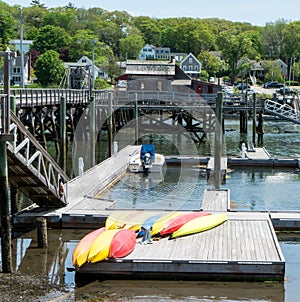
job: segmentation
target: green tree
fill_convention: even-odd
[[[218,38],[217,37],[217,42],[222,54],[222,58],[228,63],[230,69],[231,75],[231,82],[233,83],[237,74],[237,68],[238,60],[243,57],[246,56],[249,51],[252,47],[252,41],[246,33],[240,33],[233,30],[221,32]]]
[[[278,65],[275,61],[267,61],[264,63],[265,75],[265,81],[275,81],[282,82],[283,80],[280,67]]]
[[[36,37],[33,41],[32,46],[31,48],[35,49],[43,53],[49,50],[54,50],[59,53],[63,47],[64,47],[68,46],[71,40],[71,38],[69,34],[63,29],[62,28],[50,25],[47,25],[42,27],[39,31],[38,35]]]
[[[282,58],[283,46],[283,31],[287,24],[287,21],[283,19],[278,19],[275,23],[271,22],[266,23],[266,24],[262,29],[262,43],[263,49],[265,56],[269,58],[270,59],[275,59]]]
[[[1,9],[0,12],[0,47],[3,48],[6,46],[11,38],[15,33],[15,27],[17,22],[14,20],[12,16],[8,11]]]
[[[202,69],[206,70],[207,71],[209,75],[214,77],[222,71],[222,67],[223,65],[221,60],[207,51],[203,51],[197,56],[198,60],[202,63]]]
[[[142,36],[135,34],[134,34],[127,36],[127,37],[120,40],[120,53],[123,58],[127,57],[129,59],[136,59],[139,53],[139,52],[144,45],[144,41]]]
[[[34,66],[35,74],[39,83],[44,87],[47,86],[52,86],[50,85],[56,86],[60,84],[63,77],[66,71],[63,62],[59,59],[59,55],[56,51],[52,50],[47,50],[44,54],[40,55],[36,61]]]

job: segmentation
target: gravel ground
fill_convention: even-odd
[[[63,290],[57,286],[49,285],[47,277],[38,275],[34,276],[17,273],[6,274],[0,273],[0,302],[12,302],[19,301],[25,302],[42,301],[51,301],[51,296],[55,297],[60,296],[64,294]],[[48,296],[50,298],[45,298]]]

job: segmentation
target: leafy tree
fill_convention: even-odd
[[[34,67],[36,76],[38,81],[43,87],[53,85],[59,85],[66,71],[63,62],[59,59],[59,55],[56,51],[52,50],[48,50],[43,54],[39,56],[35,63]]]
[[[280,67],[278,65],[275,61],[267,61],[264,63],[265,75],[265,81],[275,81],[282,82],[283,80]]]
[[[7,11],[3,10],[0,10],[0,47],[3,48],[6,46],[11,38],[15,33],[15,28],[16,22],[13,18],[11,14]]]
[[[23,9],[23,25],[24,33],[25,35],[27,31],[31,31],[33,28],[37,28],[38,29],[42,27],[44,15],[47,13],[47,9],[43,7],[39,6],[30,6],[32,7],[24,8]]]
[[[35,6],[45,8],[45,5],[44,4],[40,4],[42,3],[38,0],[32,0],[30,5],[33,6]]]
[[[300,21],[295,21],[297,22],[292,22],[286,25],[283,30],[282,32],[283,36],[284,54],[285,58],[289,60],[288,61],[290,64],[290,59],[294,57],[299,57],[300,55]]]
[[[126,57],[129,59],[136,59],[139,53],[139,52],[144,45],[144,41],[142,36],[134,34],[127,36],[127,37],[120,40],[120,53],[124,59]]]
[[[202,64],[202,69],[206,70],[207,71],[209,75],[214,77],[221,72],[222,68],[222,61],[218,58],[207,51],[204,51],[200,53],[197,58]]]
[[[69,33],[72,33],[74,29],[73,27],[73,23],[75,19],[76,14],[76,10],[75,10],[71,8],[65,9],[67,8],[58,8],[52,10],[44,15],[43,22],[44,25],[51,25],[63,28],[64,29]]]
[[[46,25],[40,29],[38,34],[34,40],[31,48],[33,48],[43,53],[49,50],[55,50],[56,52],[60,52],[60,50],[64,47],[69,44],[71,39],[68,33],[63,29],[62,28],[50,25]]]
[[[231,82],[234,83],[237,72],[237,68],[238,60],[243,57],[246,56],[249,50],[252,46],[252,42],[248,35],[244,33],[240,33],[232,31],[225,31],[220,33],[219,37],[217,38],[217,42],[221,51],[223,59],[229,64],[231,75]]]
[[[283,19],[278,19],[275,23],[271,22],[266,23],[265,27],[262,28],[262,40],[263,48],[265,55],[266,56],[270,59],[274,59],[281,58],[283,49],[283,30],[286,26],[287,25],[287,21]]]

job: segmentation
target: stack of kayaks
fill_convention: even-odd
[[[136,238],[143,235],[141,231],[146,229],[150,230],[152,236],[161,237],[170,236],[171,239],[197,233],[211,229],[221,224],[227,220],[227,214],[213,214],[205,212],[173,212],[166,214],[147,211],[125,211],[123,212],[117,212],[107,218],[105,227],[96,230],[88,234],[81,239],[74,250],[72,258],[74,267],[79,267],[86,263],[94,263],[109,258],[121,258],[126,256],[132,252],[136,245]]]

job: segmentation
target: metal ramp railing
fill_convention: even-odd
[[[294,123],[300,124],[300,112],[289,105],[287,104],[281,104],[268,99],[265,102],[264,108],[266,112],[290,121]]]
[[[11,183],[16,187],[25,195],[38,205],[42,207],[61,207],[66,205],[66,191],[63,196],[61,189],[60,178],[63,183],[68,182],[68,177],[56,162],[38,142],[15,115],[11,111],[10,116],[10,133],[14,135],[14,140],[7,143],[8,178],[10,183]]]

